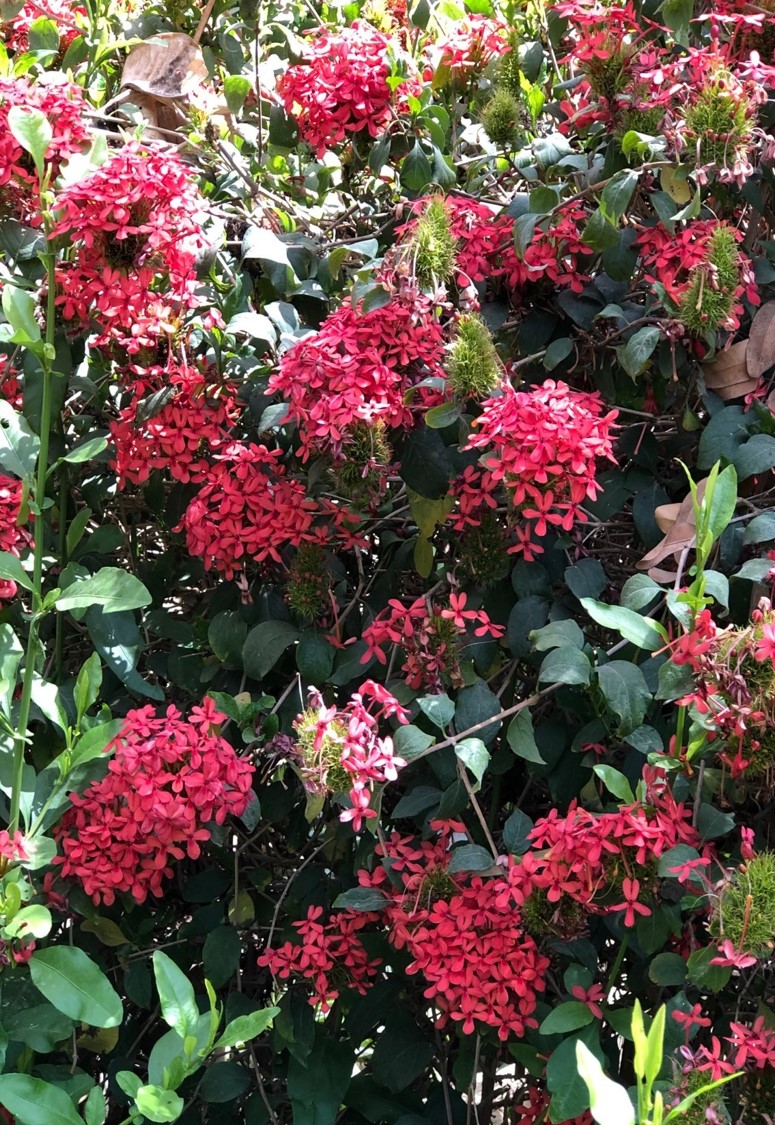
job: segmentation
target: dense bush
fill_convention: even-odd
[[[156,1122],[322,1125],[488,1125],[771,1122],[775,1117],[775,845],[775,608],[775,396],[775,8],[729,0],[645,0],[618,7],[590,0],[491,5],[491,0],[223,3],[2,0],[0,10],[0,806],[6,827],[0,834],[0,1107],[20,1125]]]

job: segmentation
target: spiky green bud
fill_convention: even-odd
[[[740,259],[734,232],[728,225],[719,225],[710,237],[706,261],[696,267],[689,286],[680,301],[677,318],[694,335],[705,336],[718,330],[727,319],[733,307],[735,290],[740,280],[739,269]]]
[[[711,926],[714,937],[731,942],[735,949],[748,952],[758,957],[770,956],[775,945],[775,853],[763,851],[747,862],[722,889],[719,895],[716,913]]]
[[[510,148],[514,146],[520,131],[519,126],[519,104],[516,97],[506,88],[498,88],[485,106],[481,115],[481,122],[491,142],[503,148]]]
[[[517,98],[522,90],[520,61],[518,52],[519,42],[519,35],[516,29],[511,28],[507,37],[510,50],[502,56],[496,71],[496,82],[497,86],[507,91]]]
[[[449,385],[455,397],[462,400],[486,398],[497,386],[502,376],[502,366],[488,329],[479,316],[472,314],[467,314],[460,317],[446,367]]]
[[[456,256],[456,242],[451,231],[448,212],[442,196],[434,195],[428,203],[418,221],[410,245],[410,251],[413,257],[415,275],[421,284],[430,285],[449,280],[454,271]]]

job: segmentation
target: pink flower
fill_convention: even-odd
[[[771,623],[767,623],[762,626],[762,635],[757,644],[755,654],[755,660],[758,662],[770,661],[775,663],[775,624]]]
[[[736,950],[731,940],[726,940],[721,943],[719,947],[719,955],[714,957],[709,964],[733,967],[743,969],[757,964],[758,958],[751,954]]]

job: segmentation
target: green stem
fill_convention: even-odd
[[[27,641],[20,707],[15,741],[9,821],[9,834],[18,830],[25,758],[24,752],[26,743],[41,617],[43,562],[45,539],[44,505],[48,470],[50,432],[52,419],[52,388],[53,374],[51,356],[53,351],[55,334],[55,256],[47,240],[45,255],[48,287],[46,321],[46,347],[41,359],[43,382],[40,428],[40,440],[34,489],[34,500],[36,509],[32,585],[32,614]]]
[[[628,931],[625,935],[619,947],[618,953],[610,972],[605,987],[605,995],[607,998],[611,991],[622,964],[628,948],[631,934]]]

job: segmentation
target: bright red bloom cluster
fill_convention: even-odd
[[[445,198],[451,235],[457,241],[457,266],[467,278],[476,284],[501,278],[508,291],[518,291],[530,282],[537,282],[545,278],[579,292],[587,279],[584,270],[585,260],[590,260],[594,253],[581,240],[587,215],[583,206],[577,203],[568,203],[552,219],[546,230],[537,225],[522,257],[517,253],[514,242],[514,220],[484,203],[452,193]],[[398,235],[412,233],[415,224],[414,220],[396,229]],[[413,204],[413,211],[418,215],[426,207],[428,200],[422,199]]]
[[[367,23],[357,19],[349,26],[333,32],[323,28],[310,35],[305,46],[305,57],[303,62],[289,68],[279,79],[277,88],[288,113],[296,117],[301,137],[314,148],[318,157],[350,135],[365,132],[367,136],[376,137],[390,120],[391,108],[397,103],[396,92],[388,80],[391,74],[391,56],[396,54],[396,43]],[[405,84],[411,93],[420,94],[417,79],[410,71]],[[402,60],[405,68],[412,63],[407,58]]]
[[[269,968],[273,975],[286,979],[292,974],[304,978],[312,987],[311,1006],[320,1006],[322,1012],[326,1013],[345,987],[365,996],[368,982],[376,975],[381,959],[370,957],[356,934],[379,916],[371,912],[341,911],[333,914],[326,923],[319,921],[323,914],[322,907],[314,906],[308,909],[306,920],[293,923],[302,942],[289,941],[276,949],[268,948],[258,959],[258,965]]]
[[[449,70],[453,79],[459,83],[467,83],[484,69],[490,61],[503,55],[511,49],[504,35],[506,26],[501,20],[490,18],[480,14],[466,14],[463,18],[457,19],[447,32],[425,49],[429,64],[426,80],[431,81],[437,68],[443,67]]]
[[[27,77],[13,78],[2,77],[0,81],[0,209],[2,213],[31,222],[39,222],[38,179],[32,160],[13,135],[8,122],[9,111],[13,108],[43,113],[51,125],[53,136],[47,151],[47,160],[52,170],[52,181],[58,176],[63,163],[87,146],[90,138],[83,116],[85,104],[82,91],[78,86],[65,81],[31,82]]]
[[[653,894],[656,869],[653,864],[663,853],[680,844],[699,847],[701,838],[691,823],[691,811],[675,801],[667,786],[650,791],[648,808],[639,803],[622,807],[613,813],[595,814],[573,802],[565,815],[554,809],[535,824],[528,837],[534,850],[513,863],[509,872],[509,882],[517,903],[521,906],[536,890],[545,896],[548,904],[555,905],[560,924],[563,900],[572,899],[593,914],[624,913],[624,926],[634,926],[639,916],[648,916],[652,910],[640,900]]]
[[[750,1071],[762,1070],[766,1067],[775,1067],[775,1030],[767,1026],[764,1016],[758,1016],[750,1027],[737,1022],[730,1023],[731,1036],[725,1038],[731,1047],[727,1052],[718,1037],[712,1036],[710,1047],[702,1044],[695,1052],[686,1046],[682,1048],[682,1054],[689,1061],[687,1066],[709,1075],[709,1081],[714,1081],[743,1069]]]
[[[385,914],[391,943],[400,949],[405,947],[413,959],[406,972],[422,974],[427,984],[424,995],[435,1002],[441,1012],[437,1025],[443,1027],[450,1019],[461,1024],[466,1035],[481,1027],[493,1027],[501,1039],[524,1036],[526,1028],[538,1026],[533,1014],[550,962],[538,950],[532,938],[525,932],[519,912],[514,910],[506,878],[483,879],[449,872],[454,835],[465,832],[464,825],[454,822],[432,822],[431,827],[439,834],[436,840],[419,843],[395,833],[375,850],[384,857],[393,877],[400,876],[401,884],[397,889],[388,881],[385,867],[359,872],[360,885],[379,887],[388,897]]]
[[[173,479],[183,482],[203,483],[209,469],[208,454],[215,454],[229,439],[229,431],[239,414],[233,388],[227,385],[218,386],[208,381],[207,375],[198,369],[169,362],[165,367],[150,367],[133,388],[132,399],[110,426],[110,437],[116,451],[112,466],[118,475],[120,488],[128,483],[141,484],[147,480],[153,469],[167,470]],[[157,396],[163,396],[163,404],[155,410],[153,404]]]
[[[174,861],[199,856],[202,843],[210,839],[209,822],[223,823],[227,815],[242,815],[250,801],[253,767],[214,729],[225,720],[208,696],[199,707],[194,707],[188,720],[171,704],[163,717],[156,717],[152,705],[128,712],[122,730],[105,752],[115,751],[104,780],[93,782],[83,794],[70,793],[71,805],[54,832],[64,854],[55,859],[64,877],[78,880],[96,903],[112,904],[117,894],[129,893],[140,903],[150,894],[162,896],[164,879],[172,876]]]
[[[360,831],[364,820],[376,818],[378,814],[370,805],[374,785],[396,780],[399,770],[407,763],[395,754],[391,737],[379,737],[379,722],[395,715],[400,723],[408,723],[408,714],[391,693],[373,681],[367,680],[343,708],[327,707],[321,694],[313,688],[310,692],[310,706],[294,723],[298,738],[294,764],[308,792],[324,796],[340,787],[347,790],[351,806],[340,814],[340,821],[353,823],[354,831]]]
[[[347,510],[309,497],[302,482],[288,477],[281,462],[282,450],[270,450],[263,445],[234,443],[223,448],[209,469],[206,482],[191,502],[175,531],[185,531],[188,553],[203,558],[206,567],[216,569],[231,579],[249,560],[282,562],[282,549],[312,542],[323,543],[331,536],[337,536],[345,546],[351,546],[357,517]]]
[[[314,451],[329,451],[336,457],[345,456],[353,426],[383,422],[394,428],[409,422],[411,414],[403,399],[408,386],[426,376],[441,374],[443,334],[430,299],[404,280],[400,286],[395,286],[392,299],[382,307],[365,312],[347,302],[328,317],[317,334],[303,339],[286,352],[268,384],[269,393],[279,392],[288,398],[291,416],[299,426],[302,459],[306,459]],[[393,285],[387,272],[381,278],[386,285]]]
[[[712,286],[714,267],[710,259],[712,238],[719,233],[720,224],[715,220],[704,220],[689,224],[681,231],[670,233],[661,224],[645,229],[638,237],[637,244],[640,250],[645,277],[651,282],[662,286],[671,302],[676,306],[680,305],[698,270],[705,270],[710,275],[708,284]],[[741,299],[744,295],[751,304],[759,305],[760,298],[751,263],[745,254],[739,252],[739,281],[733,293],[734,302],[724,327],[731,330],[738,328],[743,310]],[[740,242],[743,234],[736,230],[732,232],[735,239]]]
[[[23,483],[19,480],[0,474],[0,550],[12,554],[18,558],[22,549],[31,545],[31,538],[28,531],[18,525],[23,496]],[[0,579],[0,600],[14,597],[17,591],[17,584],[10,580]]]
[[[543,550],[533,540],[544,537],[552,526],[569,532],[576,521],[586,518],[581,506],[585,499],[593,500],[601,488],[596,479],[597,458],[613,460],[612,433],[617,415],[615,410],[605,413],[599,394],[574,391],[564,383],[547,380],[542,386],[525,391],[515,391],[510,383],[504,383],[500,395],[484,401],[482,414],[474,420],[479,432],[470,438],[466,448],[488,450],[481,461],[490,482],[506,486],[513,509],[528,526],[517,529],[518,543],[509,550],[529,558]],[[477,508],[476,497],[463,492],[460,496],[461,512],[465,515]]]
[[[203,203],[190,173],[175,153],[165,148],[134,142],[113,153],[106,163],[82,180],[64,189],[57,198],[54,236],[71,241],[76,252],[72,260],[60,264],[57,275],[58,293],[57,302],[65,319],[85,325],[92,319],[98,327],[97,347],[115,340],[131,355],[173,333],[185,310],[196,305],[196,258],[207,244],[203,232]]]
[[[408,606],[396,599],[391,599],[386,607],[364,630],[362,636],[368,648],[362,659],[363,664],[374,656],[381,664],[387,664],[389,648],[399,645],[404,654],[402,674],[408,686],[417,689],[424,687],[431,692],[442,692],[446,685],[462,686],[459,660],[468,629],[475,624],[474,634],[478,637],[490,636],[497,639],[503,635],[505,628],[492,622],[485,611],[466,608],[467,595],[451,593],[448,608],[419,597]]]

